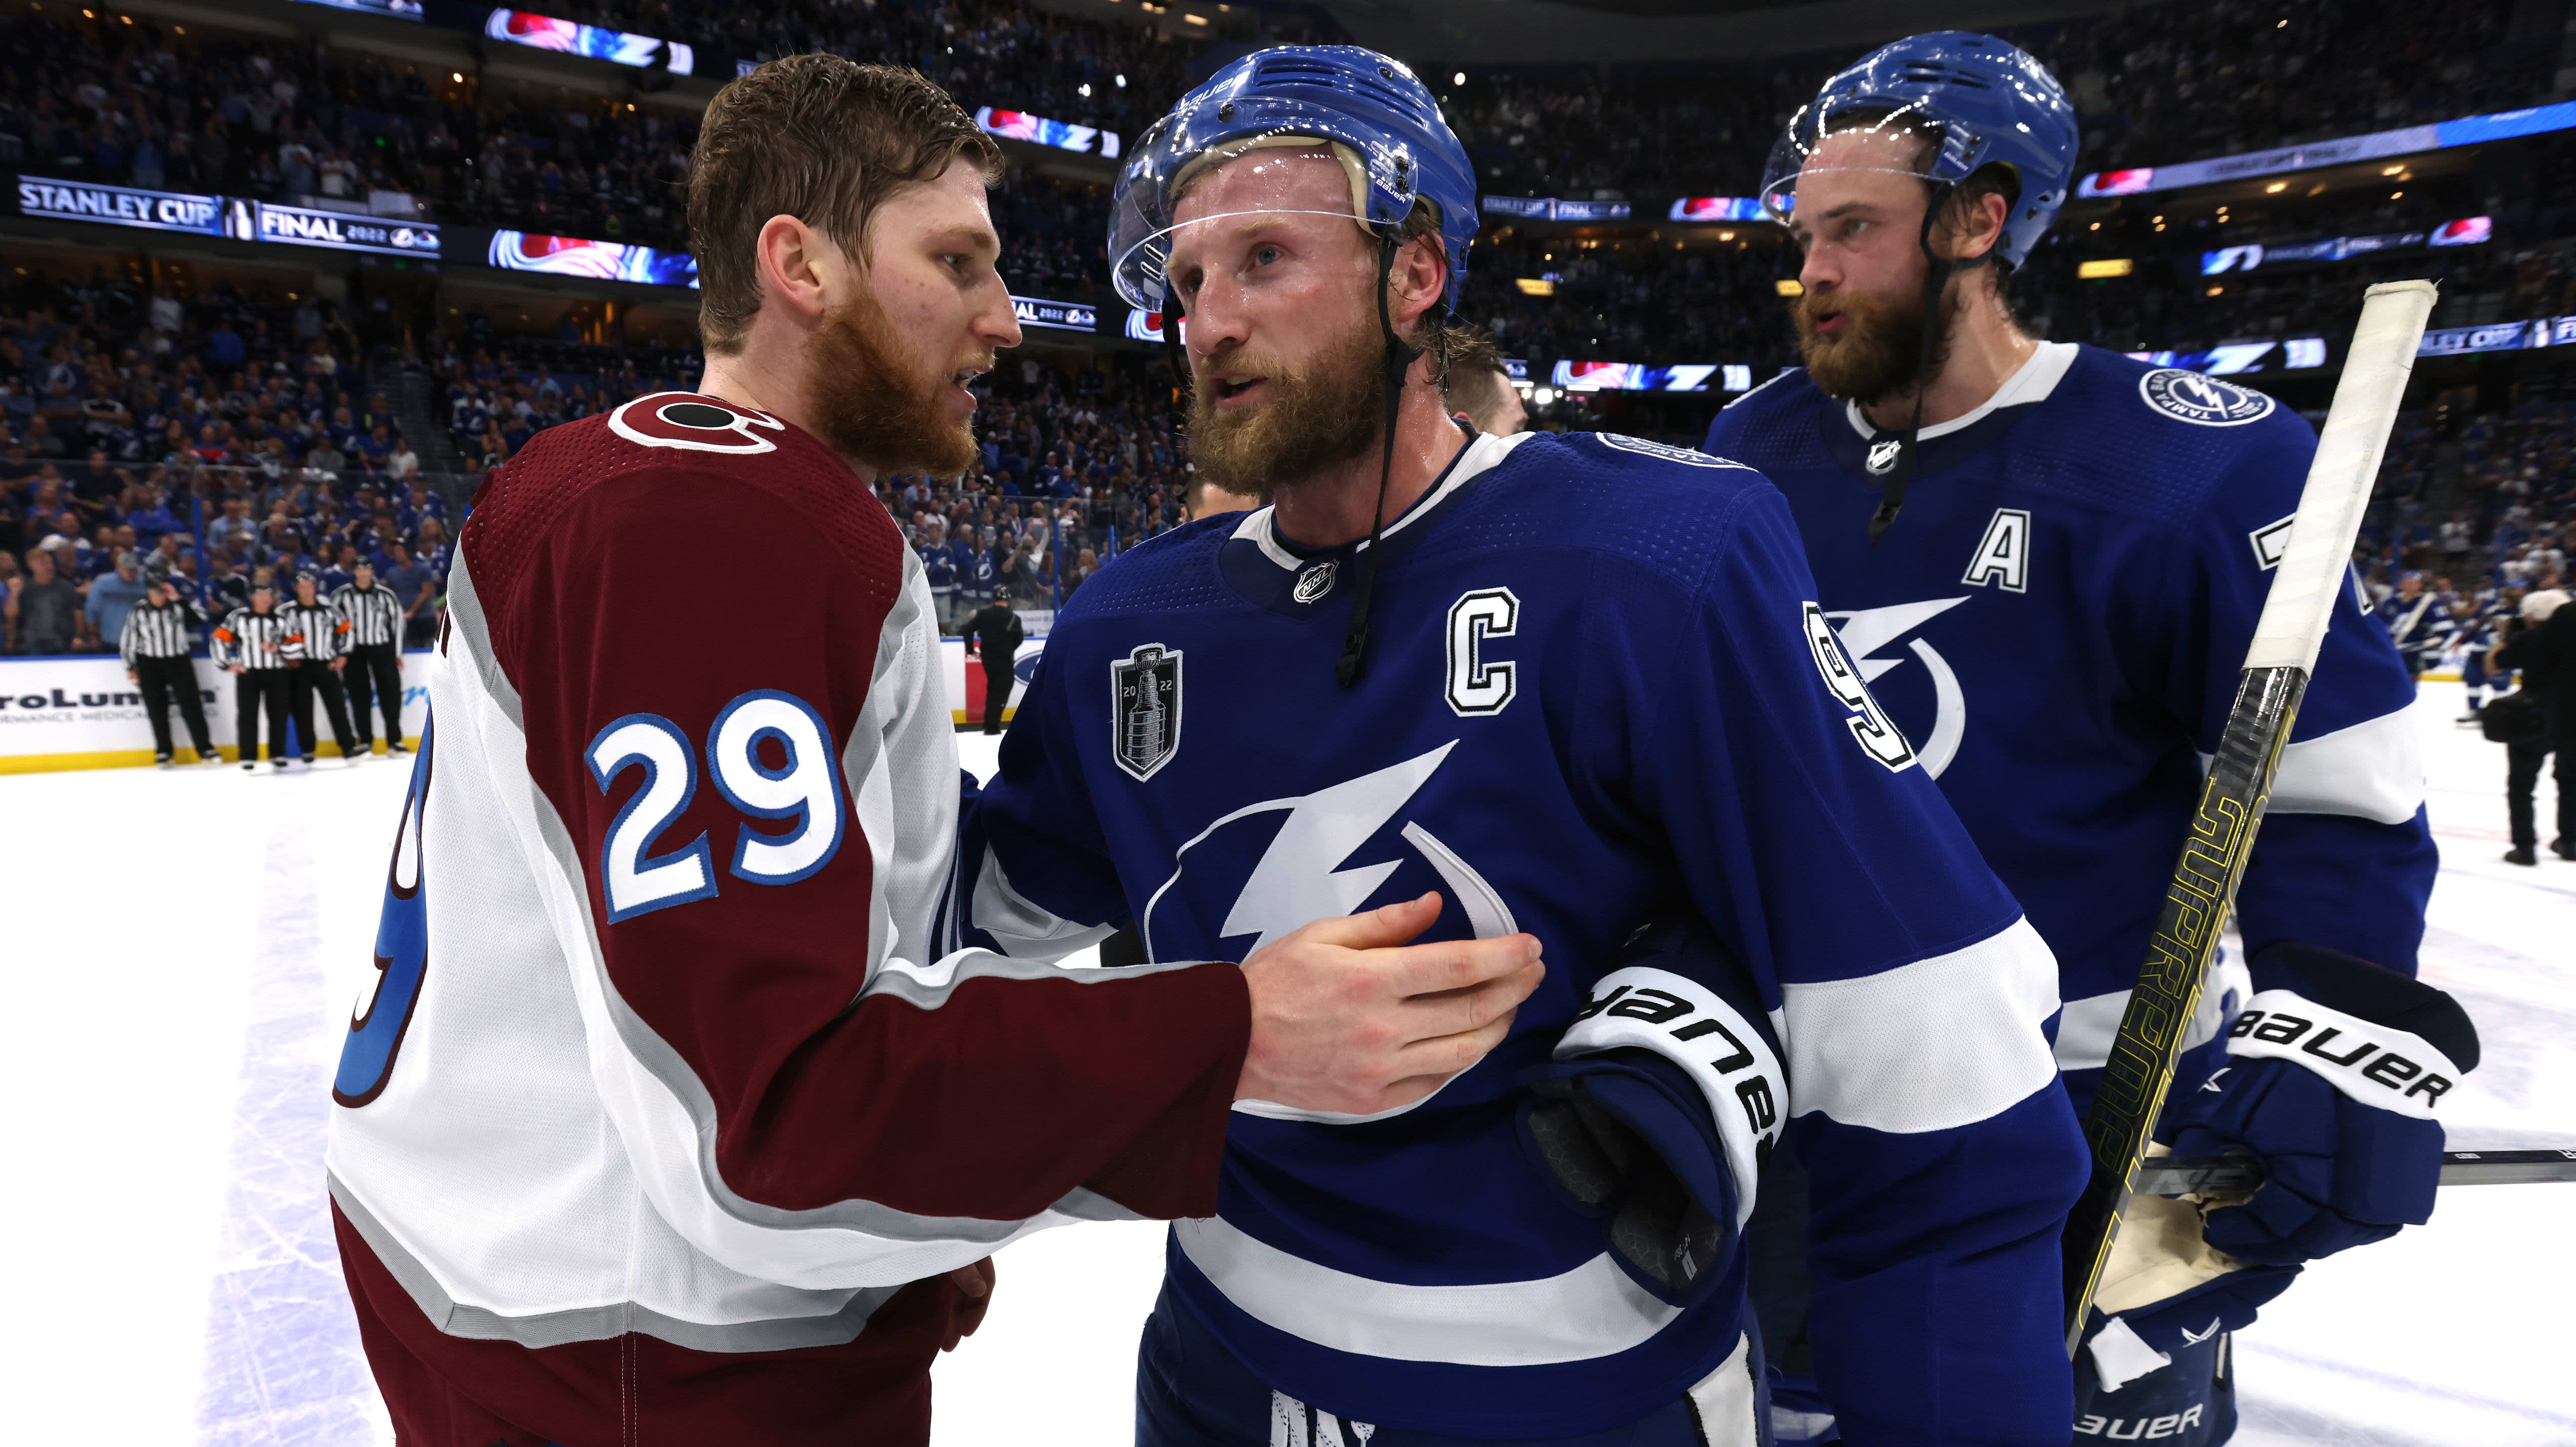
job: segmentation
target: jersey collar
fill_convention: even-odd
[[[1920,440],[1927,442],[1967,430],[2002,409],[2046,401],[2072,365],[2079,350],[2072,342],[2041,342],[2030,357],[2006,379],[1986,401],[1957,418],[1921,429]],[[1879,435],[1855,402],[1846,400],[1845,417],[1854,432],[1866,441]]]
[[[1366,539],[1330,548],[1302,548],[1283,539],[1276,530],[1274,506],[1265,506],[1245,515],[1219,550],[1219,572],[1232,591],[1256,606],[1294,618],[1308,617],[1328,607],[1348,608],[1350,561],[1369,546]],[[1430,520],[1453,503],[1474,480],[1490,471],[1533,432],[1502,437],[1479,433],[1460,449],[1432,488],[1380,531],[1389,560],[1430,532]]]
[[[1515,447],[1534,434],[1527,431],[1506,436],[1478,433],[1457,453],[1433,487],[1381,530],[1381,536],[1389,542],[1437,510],[1475,478],[1492,469]],[[1260,555],[1285,572],[1300,572],[1317,559],[1338,554],[1355,554],[1367,548],[1366,540],[1330,548],[1303,548],[1285,541],[1276,530],[1275,505],[1266,505],[1245,515],[1232,534],[1230,542],[1250,542]]]

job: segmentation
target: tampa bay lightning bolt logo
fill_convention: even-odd
[[[2139,384],[2142,397],[2152,408],[2196,425],[2223,427],[2243,425],[2267,417],[2277,405],[2271,396],[2195,372],[2177,368],[2162,368],[2144,374]]]
[[[370,1103],[384,1091],[419,998],[426,966],[426,902],[422,858],[425,806],[434,765],[434,719],[424,722],[390,865],[373,956],[377,975],[373,990],[353,1015],[333,1085],[333,1100],[352,1109]]]
[[[1970,599],[1966,596],[1826,614],[1866,686],[1875,688],[1880,677],[1899,667],[1905,658],[1877,656],[1882,648],[1894,652],[1899,643],[1926,672],[1934,694],[1934,718],[1929,731],[1919,732],[1898,720],[1899,729],[1916,747],[1916,756],[1928,776],[1938,779],[1953,760],[1966,732],[1967,706],[1964,692],[1952,667],[1919,630],[1946,611]]]

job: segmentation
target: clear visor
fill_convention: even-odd
[[[1932,180],[1931,164],[1938,158],[1943,131],[1917,103],[1891,109],[1850,104],[1825,111],[1811,104],[1795,114],[1765,163],[1760,199],[1766,214],[1782,225],[1790,224],[1801,184],[1827,175],[1877,173]]]
[[[1163,150],[1160,137],[1148,137],[1148,148],[1123,171],[1112,198],[1113,217],[1108,247],[1115,290],[1129,305],[1151,313],[1168,311],[1167,265],[1179,232],[1248,217],[1311,215],[1340,218],[1374,234],[1364,212],[1368,195],[1366,172],[1357,154],[1344,144],[1305,134],[1270,132],[1233,138],[1185,153]],[[1340,163],[1351,193],[1344,207],[1267,207],[1236,209],[1172,221],[1180,199],[1207,171],[1253,152],[1274,149],[1286,155],[1323,155]]]

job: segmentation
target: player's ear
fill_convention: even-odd
[[[797,217],[780,214],[767,220],[754,242],[763,310],[776,306],[799,327],[814,324],[850,281],[848,261],[827,236]]]
[[[1403,334],[1443,299],[1448,279],[1448,261],[1437,233],[1418,236],[1400,246],[1390,274],[1390,315],[1399,334]]]

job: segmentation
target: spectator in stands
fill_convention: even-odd
[[[430,569],[415,558],[409,546],[396,539],[385,548],[389,565],[384,572],[383,581],[393,592],[403,611],[403,645],[407,647],[428,646],[435,631],[436,611],[433,602],[436,592],[435,579]]]
[[[33,656],[70,653],[82,636],[84,625],[81,610],[83,603],[80,589],[62,574],[61,561],[71,551],[67,542],[59,537],[49,538],[26,555],[26,575],[13,590],[8,627],[11,652]]]
[[[122,637],[127,614],[145,596],[146,588],[140,574],[140,558],[128,548],[115,553],[113,561],[113,571],[90,582],[84,607],[88,634],[100,648],[110,647]]]

